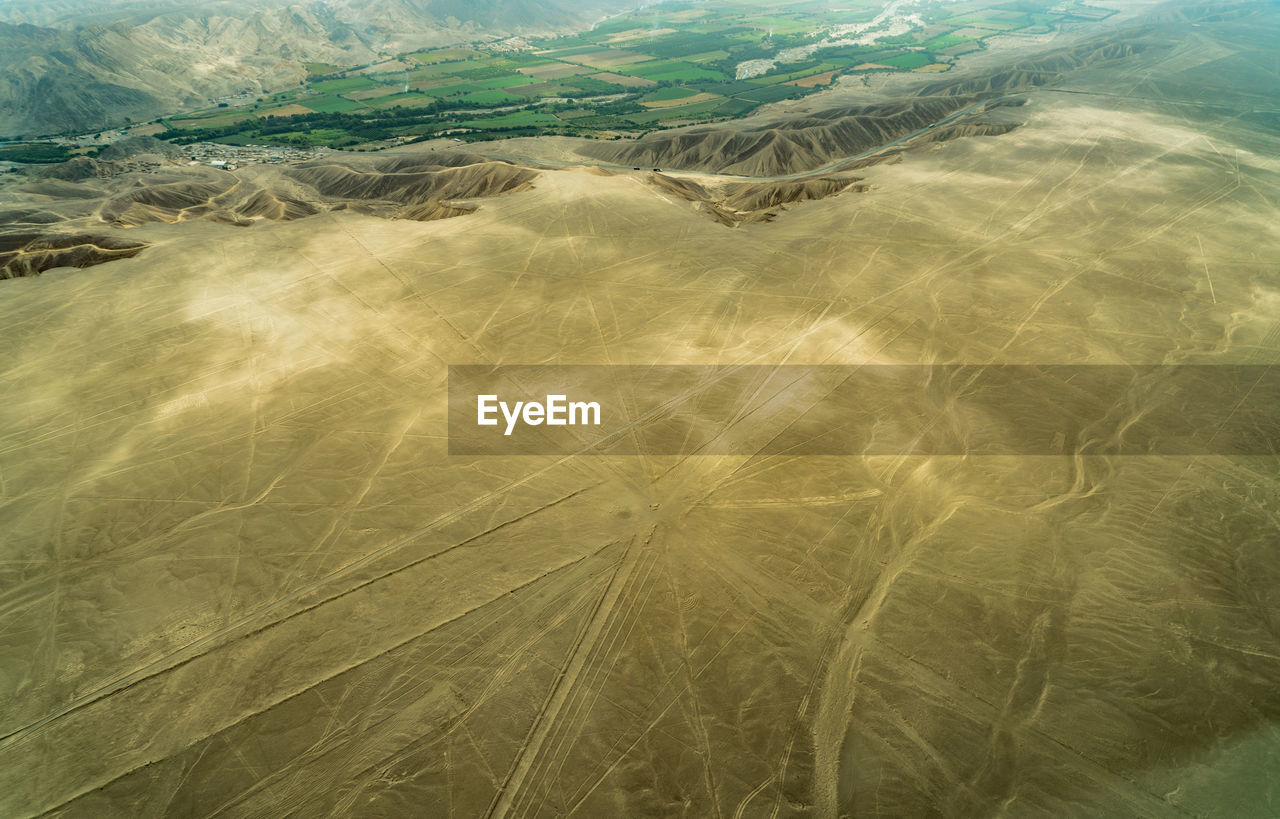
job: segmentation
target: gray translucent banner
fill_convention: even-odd
[[[968,365],[768,366],[650,366],[560,365],[474,366],[449,367],[449,452],[453,455],[1138,455],[1270,455],[1280,453],[1280,367],[1259,365],[1119,366],[972,366]]]

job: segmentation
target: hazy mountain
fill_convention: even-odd
[[[330,2],[153,2],[40,2],[13,0],[0,3],[0,135],[39,134],[113,126],[140,120],[230,94],[277,89],[295,83],[305,75],[305,61],[357,64],[403,50],[517,33],[538,34],[586,26],[604,16],[633,6],[633,0],[593,0],[587,3],[526,0],[334,0]]]

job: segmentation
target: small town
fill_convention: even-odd
[[[332,150],[319,146],[300,147],[280,146],[231,145],[211,142],[200,142],[181,146],[166,145],[160,150],[174,162],[186,161],[190,166],[204,164],[231,171],[243,166],[257,164],[293,164],[319,158],[332,153]],[[144,136],[129,129],[115,129],[95,133],[45,139],[38,142],[64,148],[73,153],[91,156],[97,156],[90,149],[102,149],[126,140]],[[119,157],[108,157],[127,166],[121,170],[152,170],[165,164],[144,158],[155,155],[144,152],[137,156]],[[22,163],[0,162],[0,167],[9,166],[17,167]]]
[[[319,158],[334,152],[321,148],[309,148],[305,149],[282,146],[234,146],[215,143],[196,143],[182,147],[182,155],[188,157],[188,165],[207,164],[213,167],[234,170],[239,167],[254,164],[292,164]]]

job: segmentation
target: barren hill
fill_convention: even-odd
[[[976,117],[938,125],[941,120],[986,100],[1007,104],[1011,95],[1053,83],[1067,71],[1119,61],[1140,52],[1142,44],[1108,39],[1055,50],[993,70],[922,84],[914,89],[913,95],[878,103],[838,107],[805,116],[755,124],[738,123],[704,126],[652,133],[636,141],[590,146],[584,150],[591,156],[623,164],[761,176],[780,176],[821,168],[846,157],[853,156],[937,125],[937,131],[921,136],[929,142],[961,136],[1004,134],[1017,125],[1013,122]]]
[[[818,168],[904,137],[977,102],[974,98],[954,96],[908,99],[897,102],[833,109],[809,116],[753,126],[708,126],[653,134],[632,143],[592,146],[584,150],[593,156],[618,163],[766,177],[787,175]],[[987,122],[970,123],[963,135],[1000,134],[1015,128],[1013,123]]]
[[[326,159],[293,167],[262,167],[233,174],[201,166],[168,166],[150,174],[127,173],[120,162],[82,158],[36,170],[13,193],[25,206],[0,209],[0,221],[10,229],[0,231],[0,278],[34,275],[57,266],[86,267],[139,253],[147,244],[103,232],[153,223],[208,221],[245,228],[259,221],[285,222],[329,211],[351,210],[384,218],[429,221],[472,213],[477,207],[472,201],[526,189],[538,175],[537,170],[467,154],[433,153],[378,160],[360,157]]]
[[[631,0],[593,0],[589,2],[506,0],[466,3],[449,0],[354,0],[251,3],[239,0],[211,3],[56,2],[49,4],[12,0],[0,3],[0,135],[36,135],[110,127],[147,120],[180,107],[204,104],[218,97],[241,93],[258,93],[296,85],[305,75],[304,61],[362,64],[384,55],[424,47],[523,33],[547,33],[587,26],[604,14],[631,7]]]

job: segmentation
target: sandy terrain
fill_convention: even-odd
[[[764,221],[719,220],[715,208],[776,195],[774,187],[742,191],[711,172],[663,175],[553,166],[526,171],[497,163],[213,172],[171,181],[159,198],[159,177],[2,182],[6,220],[59,218],[147,245],[131,258],[0,282],[0,543],[0,814],[7,816],[406,816],[1268,815],[1279,801],[1280,565],[1275,560],[1280,457],[449,456],[445,432],[448,364],[595,364],[1280,364],[1280,141],[1250,100],[1214,92],[1234,113],[1177,100],[1175,90],[1228,76],[1205,35],[1162,55],[1173,69],[1130,60],[1059,90],[1030,91],[1016,130],[922,145],[858,173],[860,189],[815,184]],[[491,151],[548,146],[571,157],[572,140],[524,141]],[[98,219],[103,200],[131,219],[118,229]],[[1119,403],[1119,420],[1141,416],[1141,404]]]

